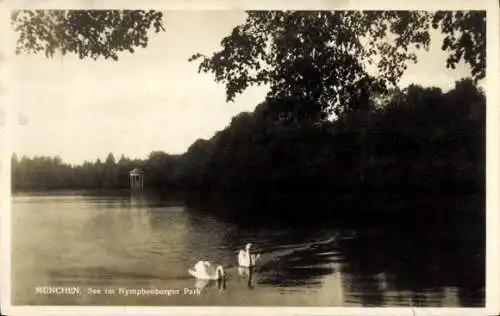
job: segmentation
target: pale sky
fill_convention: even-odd
[[[220,40],[230,32],[234,26],[244,21],[246,13],[237,11],[168,11],[165,18],[166,32],[151,35],[149,45],[146,49],[138,48],[134,54],[122,53],[118,61],[105,61],[81,60],[73,56],[58,57],[47,60],[44,55],[36,56],[21,55],[14,57],[11,70],[13,75],[10,93],[18,112],[29,118],[27,124],[14,126],[12,150],[19,155],[59,155],[66,163],[80,163],[86,160],[104,159],[110,151],[117,157],[123,154],[131,158],[145,158],[153,149],[181,155],[197,138],[209,138],[217,131],[227,126],[233,116],[242,111],[252,111],[263,99],[266,93],[265,88],[250,88],[232,103],[226,103],[224,86],[215,83],[212,74],[197,73],[197,62],[191,63],[187,61],[192,54],[198,52],[208,54],[219,48]],[[471,75],[468,66],[462,65],[455,70],[445,69],[446,54],[441,51],[442,34],[433,34],[431,50],[418,53],[419,64],[410,64],[399,86],[404,87],[411,83],[440,87],[445,90],[452,88],[456,80]]]

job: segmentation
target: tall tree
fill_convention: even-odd
[[[470,12],[373,11],[249,11],[245,23],[237,26],[221,41],[222,49],[209,56],[196,53],[188,60],[193,61],[200,58],[199,71],[214,73],[216,81],[225,84],[228,102],[232,100],[250,86],[266,84],[270,86],[269,99],[298,99],[298,104],[290,103],[289,111],[297,112],[297,105],[307,108],[299,111],[304,118],[321,119],[332,113],[339,114],[352,109],[357,110],[360,105],[367,104],[369,96],[393,87],[404,72],[408,61],[417,62],[415,49],[429,49],[431,25],[446,34],[442,48],[450,52],[447,65],[454,67],[462,59],[472,67],[472,74],[475,80],[485,78],[485,34],[486,28],[484,11]],[[375,66],[378,72],[377,77],[370,76],[369,65]]]
[[[108,153],[107,158],[106,156],[105,164],[108,165],[115,165],[116,161],[115,163],[115,158],[113,154],[114,153]]]
[[[446,34],[442,48],[450,53],[448,65],[453,68],[461,59],[471,65],[474,79],[481,79],[485,77],[486,11],[441,11],[433,12],[411,11],[379,11],[375,12],[359,11],[317,11],[311,12],[281,11],[250,11],[245,23],[234,28],[232,33],[222,40],[223,49],[206,60],[201,69],[214,71],[219,82],[225,80],[232,83],[228,87],[228,99],[232,99],[248,85],[269,82],[276,74],[263,71],[261,61],[277,65],[288,58],[289,54],[300,51],[301,46],[313,44],[307,52],[315,52],[313,59],[330,58],[329,54],[323,53],[316,57],[316,53],[339,46],[363,53],[361,57],[372,56],[378,51],[383,50],[389,56],[378,63],[387,71],[391,66],[398,65],[391,73],[396,75],[405,69],[400,60],[415,59],[407,50],[409,43],[421,47],[429,47],[428,24]],[[13,10],[11,17],[12,26],[18,35],[16,53],[42,53],[51,58],[58,49],[64,54],[75,54],[82,58],[107,58],[118,59],[118,53],[125,51],[134,52],[135,48],[148,46],[149,32],[152,28],[157,33],[165,30],[163,23],[164,14],[160,11],[126,10]],[[388,33],[393,33],[396,46],[378,42],[375,52],[369,48],[361,51],[356,35],[371,37],[370,44],[375,44],[376,40],[384,39]],[[230,73],[236,61],[244,69],[256,69],[260,75],[247,73],[239,76]],[[286,47],[279,44],[286,44],[292,50],[285,52]],[[393,61],[390,56],[399,57]],[[245,47],[251,48],[247,53]],[[230,54],[231,47],[235,51]],[[319,33],[312,32],[319,29]]]

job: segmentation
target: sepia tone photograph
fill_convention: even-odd
[[[6,121],[10,119],[10,305],[15,306],[102,306],[197,307],[204,306],[409,308],[412,312],[425,308],[486,308],[486,205],[486,179],[487,63],[487,2],[478,0],[478,9],[429,10],[363,9],[214,9],[49,9],[11,8],[9,15],[11,46],[9,87],[10,105]]]

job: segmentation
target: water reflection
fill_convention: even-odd
[[[445,287],[451,287],[470,290],[467,296],[470,301],[481,301],[482,294],[480,289],[484,288],[484,257],[481,259],[481,244],[472,243],[465,238],[461,231],[451,232],[457,228],[442,223],[433,227],[430,222],[425,226],[427,230],[420,230],[414,221],[410,222],[398,221],[397,223],[387,224],[382,234],[360,233],[357,238],[340,244],[346,263],[346,271],[352,278],[349,283],[350,291],[357,293],[372,292],[373,296],[362,295],[360,301],[364,305],[371,306],[381,304],[384,299],[375,293],[383,293],[384,297],[396,296],[399,304],[410,303],[416,306],[440,306],[444,296],[443,291]],[[460,225],[462,231],[471,231],[469,226],[475,224],[465,219]],[[440,230],[445,230],[446,234],[430,238],[429,234],[435,233]]]
[[[215,286],[219,291],[222,291],[226,289],[226,279],[222,278],[224,279],[213,280],[209,280],[195,279],[195,281],[194,288],[195,288],[201,291],[201,290],[205,290]]]
[[[367,216],[368,220],[337,217],[320,223],[304,221],[293,222],[293,216],[287,217],[285,221],[271,221],[248,214],[248,204],[203,204],[198,201],[190,202],[190,207],[200,212],[209,212],[222,221],[226,221],[238,227],[237,235],[228,236],[240,244],[253,235],[255,227],[259,227],[259,242],[263,255],[271,258],[259,271],[259,284],[267,284],[277,287],[318,287],[324,279],[335,274],[341,265],[344,275],[342,285],[352,303],[364,306],[407,305],[420,306],[442,306],[445,301],[454,301],[450,296],[455,295],[461,306],[482,306],[484,302],[484,219],[481,215],[482,200],[472,197],[463,199],[453,199],[447,202],[441,198],[437,199],[434,214],[427,212],[410,216],[391,213],[382,220],[383,216],[373,221],[373,214]],[[425,201],[408,202],[409,208],[429,210],[433,203],[427,196]],[[473,208],[468,212],[456,214],[443,213],[443,209],[449,210]],[[445,288],[458,290],[444,293]]]
[[[162,288],[176,288],[193,287],[207,293],[196,302],[203,305],[260,304],[266,305],[283,304],[325,305],[384,306],[484,306],[484,239],[483,222],[475,217],[431,218],[425,216],[408,219],[393,217],[389,220],[327,218],[320,221],[293,221],[291,216],[284,221],[248,215],[254,206],[242,203],[215,204],[189,200],[181,201],[129,192],[125,195],[105,196],[24,197],[13,202],[13,293],[17,303],[61,303],[62,298],[32,297],[32,284],[70,284],[76,280],[87,286],[140,286]],[[195,280],[187,274],[187,269],[200,260],[217,262],[227,268],[228,277],[220,282]],[[237,252],[248,242],[253,243],[261,255],[261,263],[254,269],[237,267]],[[158,298],[133,298],[136,304],[152,303],[168,304]],[[169,304],[195,304],[187,298],[170,299]],[[81,302],[103,304],[103,298],[85,298]],[[218,299],[209,293],[226,293]],[[116,298],[117,304],[124,304],[124,299]],[[289,211],[294,212],[291,206],[287,205]],[[331,206],[321,205],[326,210]]]
[[[226,278],[221,278],[223,279],[219,279],[216,281],[218,289],[223,290],[227,289],[226,288]]]
[[[248,287],[248,288],[253,289],[254,287],[252,283],[254,271],[254,268],[252,267],[243,267],[239,266],[238,269],[238,274],[240,278],[240,280],[245,280]]]

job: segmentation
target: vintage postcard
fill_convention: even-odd
[[[0,1],[2,17],[0,142],[2,265],[1,312],[7,315],[181,314],[392,315],[490,315],[499,314],[498,204],[499,188],[499,1],[162,1],[47,1]]]

